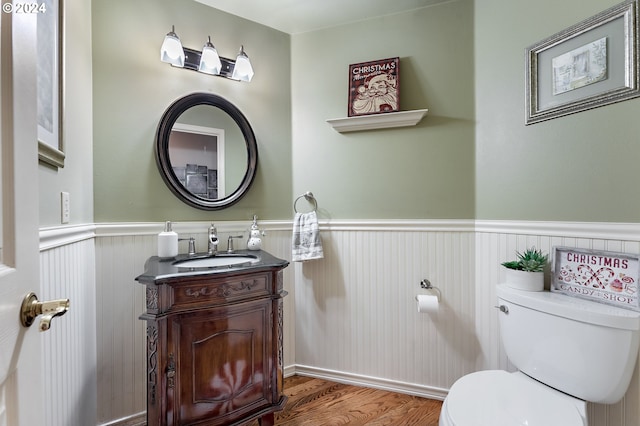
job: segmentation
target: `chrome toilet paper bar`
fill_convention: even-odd
[[[422,279],[420,283],[420,287],[423,289],[428,290],[426,291],[430,294],[435,294],[437,297],[439,303],[441,300],[441,290],[431,284],[431,282],[427,279]],[[416,295],[416,300],[418,300],[418,298]]]

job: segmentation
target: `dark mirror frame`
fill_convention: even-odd
[[[237,202],[245,195],[253,181],[257,170],[258,154],[256,139],[252,129],[247,119],[237,107],[227,100],[217,95],[208,93],[193,93],[178,99],[171,104],[164,113],[159,123],[156,134],[155,152],[156,162],[163,180],[174,194],[188,205],[204,210],[217,210],[226,208]],[[224,198],[212,200],[195,195],[186,189],[180,182],[174,172],[170,160],[169,149],[169,141],[172,129],[179,116],[190,108],[199,105],[209,105],[220,109],[225,112],[237,123],[244,137],[248,154],[246,172],[238,188]]]

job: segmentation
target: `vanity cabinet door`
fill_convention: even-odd
[[[270,298],[256,300],[171,316],[168,320],[167,399],[167,424],[181,425],[207,420],[206,425],[225,425],[262,410],[273,403],[270,373],[272,369],[272,302]]]

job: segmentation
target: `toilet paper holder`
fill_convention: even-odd
[[[437,297],[438,302],[441,302],[441,291],[437,287],[433,286],[431,282],[427,279],[422,279],[420,283],[420,287],[425,290],[430,294],[435,294]],[[416,300],[418,300],[418,298],[416,295]]]

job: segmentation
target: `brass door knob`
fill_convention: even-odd
[[[30,327],[37,316],[42,315],[39,326],[39,331],[47,331],[50,327],[51,320],[55,317],[63,315],[68,311],[70,304],[69,299],[63,299],[41,302],[38,299],[35,293],[31,292],[25,296],[22,303],[20,315],[21,323],[24,327]]]

